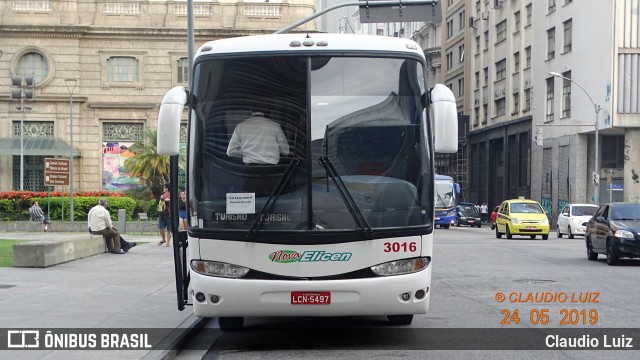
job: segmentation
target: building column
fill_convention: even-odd
[[[569,173],[571,189],[571,197],[570,201],[574,203],[590,203],[590,198],[588,195],[590,191],[589,186],[591,185],[589,181],[592,172],[588,170],[588,156],[584,155],[589,153],[588,142],[588,135],[573,135],[571,138],[570,154],[572,166]]]
[[[634,128],[627,128],[625,132],[625,158],[626,160],[624,166],[624,201],[640,201],[640,129]]]

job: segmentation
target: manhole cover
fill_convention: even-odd
[[[517,280],[513,280],[513,282],[520,283],[530,283],[528,284],[537,283],[548,283],[557,282],[553,280],[543,279],[515,279]]]

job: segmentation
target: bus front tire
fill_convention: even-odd
[[[222,331],[232,331],[241,329],[244,323],[244,318],[242,317],[219,317],[218,320],[219,326]]]
[[[413,319],[413,315],[387,315],[388,321],[389,321],[391,325],[409,325],[411,324]]]

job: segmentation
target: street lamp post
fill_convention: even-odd
[[[599,166],[599,113],[601,109],[601,106],[595,103],[592,98],[586,90],[579,84],[570,78],[563,76],[559,73],[555,72],[549,72],[549,75],[567,80],[571,82],[580,88],[589,99],[594,109],[595,113],[595,124],[594,122],[595,130],[595,157],[594,172],[593,177],[591,180],[594,186],[594,193],[593,200],[594,204],[599,205],[599,175],[600,171]]]
[[[24,191],[24,115],[25,111],[24,100],[33,100],[35,99],[33,87],[34,87],[34,80],[33,76],[12,76],[12,85],[10,98],[16,100],[20,99],[20,107],[19,109],[21,113],[20,126],[20,190]]]
[[[69,118],[70,140],[70,161],[69,159],[70,173],[69,183],[70,191],[70,220],[73,224],[74,220],[74,190],[73,186],[74,172],[74,153],[73,130],[73,93],[76,86],[78,80],[74,78],[65,78],[65,84],[68,90],[69,94]]]

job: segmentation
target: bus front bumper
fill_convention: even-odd
[[[424,314],[428,310],[431,290],[431,266],[422,271],[410,274],[375,278],[325,281],[232,279],[212,277],[191,272],[192,297],[194,313],[198,317],[277,316],[354,316]],[[330,302],[321,304],[295,304],[294,294],[307,293],[318,293],[326,296],[329,292]],[[196,300],[203,296],[203,301]],[[424,295],[420,299],[421,290]]]

